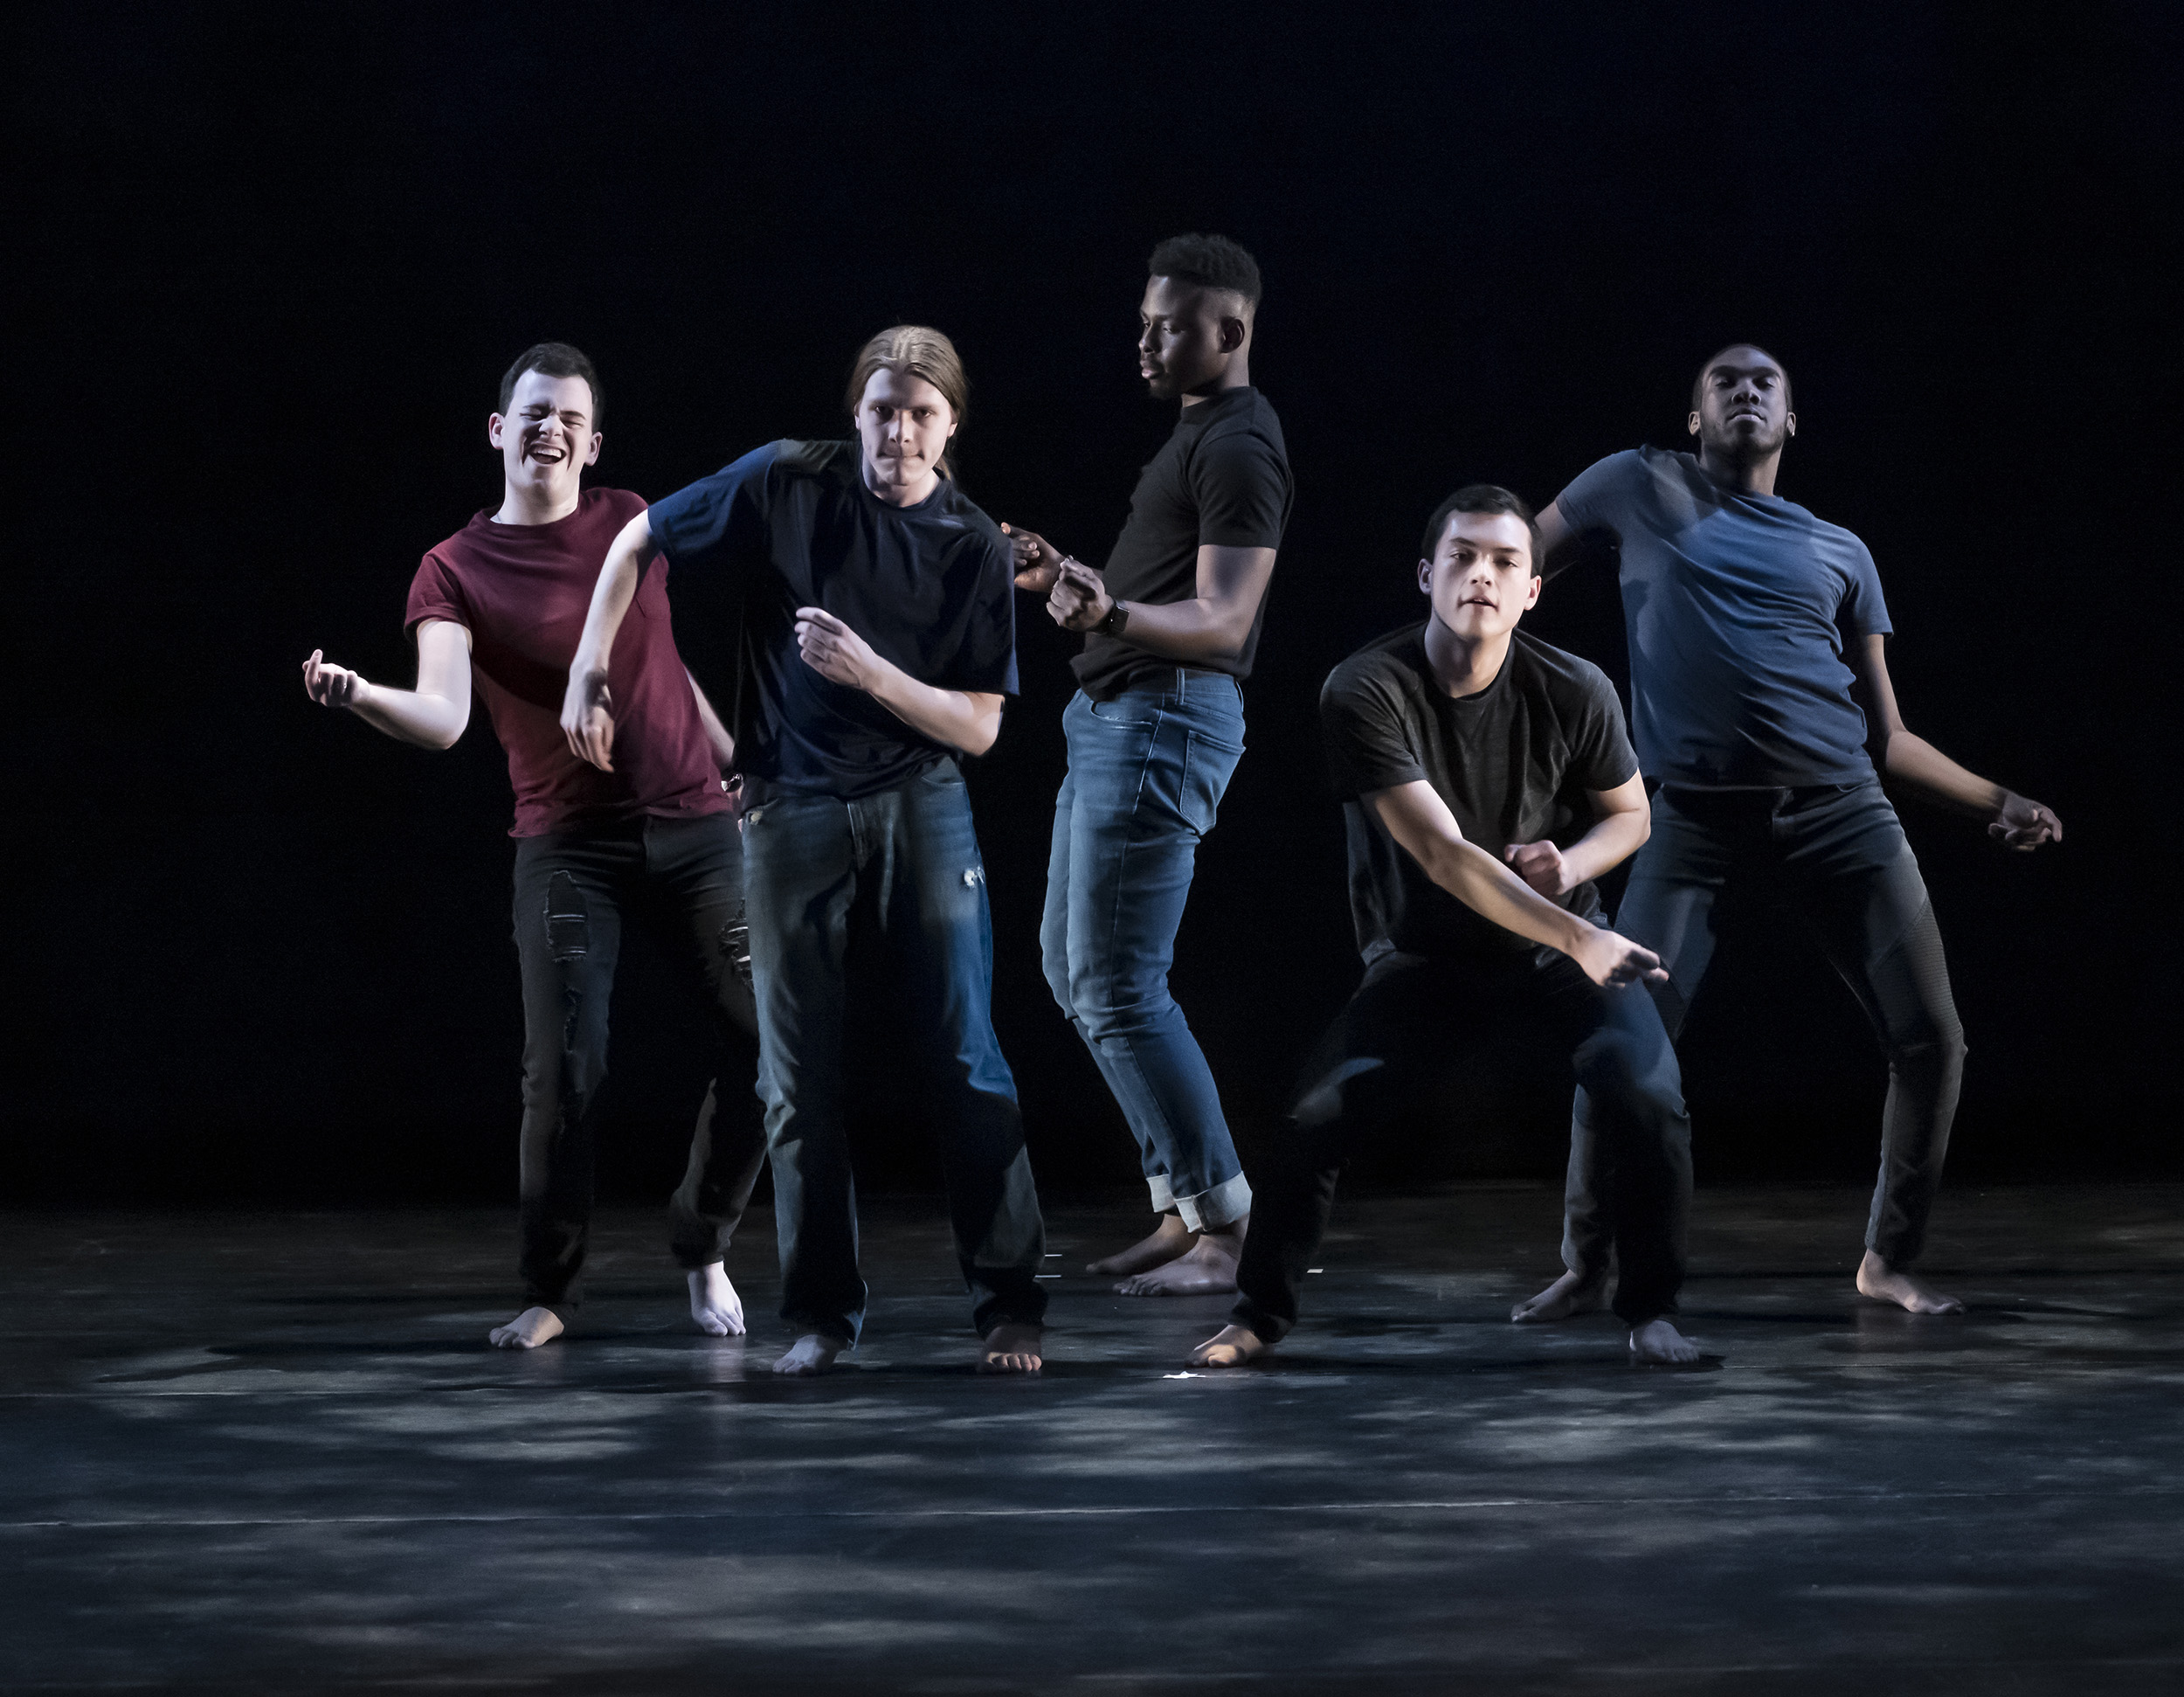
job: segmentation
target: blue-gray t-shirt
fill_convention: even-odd
[[[912,678],[940,689],[1012,695],[1017,691],[1012,552],[999,528],[945,478],[925,502],[902,509],[881,502],[863,484],[856,441],[778,441],[760,448],[649,508],[650,531],[677,571],[730,572],[740,614],[735,634],[736,677],[730,724],[751,802],[778,793],[855,799],[892,787],[956,751],[916,731],[865,691],[828,681],[802,660],[794,636],[794,610],[813,605],[833,614]]]
[[[1891,628],[1871,554],[1855,535],[1784,499],[1727,491],[1705,474],[1693,454],[1645,448],[1609,455],[1581,474],[1557,497],[1556,508],[1573,532],[1608,530],[1620,537],[1621,585],[1633,681],[1633,731],[1642,771],[1668,783],[1719,787],[1794,786],[1861,781],[1872,776],[1864,716],[1852,698],[1846,647]]]

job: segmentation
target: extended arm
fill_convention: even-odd
[[[606,661],[646,567],[658,552],[646,513],[640,513],[628,522],[612,544],[595,589],[572,663],[560,720],[572,753],[603,770],[612,770],[611,752],[614,731]]]
[[[346,708],[385,734],[416,745],[438,750],[451,748],[466,729],[471,708],[470,633],[467,627],[447,620],[428,619],[419,622],[416,637],[418,657],[416,689],[405,692],[371,683],[356,672],[325,661],[317,649],[303,665],[304,686],[311,699],[323,705]]]
[[[867,691],[901,720],[927,737],[976,756],[986,752],[999,737],[1004,697],[999,693],[946,689],[920,682],[877,654],[862,637],[833,615],[813,606],[796,611],[796,634],[803,660],[828,680]]]
[[[1856,675],[1855,692],[1869,720],[1869,731],[1883,774],[1894,784],[1927,800],[1987,820],[1989,833],[2013,848],[2026,852],[2063,835],[2060,820],[2050,809],[1969,772],[1904,726],[1886,665],[1883,635],[1868,635],[1850,657]]]
[[[1429,783],[1420,779],[1369,793],[1364,800],[1399,845],[1415,860],[1434,883],[1487,919],[1518,935],[1569,955],[1594,983],[1611,987],[1667,976],[1656,955],[1610,932],[1595,926],[1550,902],[1483,849],[1465,839],[1451,811]]]
[[[1596,823],[1579,842],[1562,850],[1550,840],[1510,846],[1505,854],[1517,875],[1539,893],[1551,897],[1564,895],[1620,863],[1643,845],[1650,833],[1650,809],[1641,775],[1636,774],[1610,791],[1587,791]]]

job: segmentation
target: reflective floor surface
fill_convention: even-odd
[[[1300,1330],[1265,1364],[1221,1375],[1183,1373],[1184,1352],[1221,1323],[1226,1299],[1123,1299],[1081,1269],[1147,1223],[1123,1204],[1051,1208],[1051,1366],[1034,1381],[979,1378],[936,1202],[867,1202],[873,1308],[865,1345],[820,1382],[776,1380],[771,1222],[750,1225],[729,1264],[754,1318],[749,1341],[696,1335],[656,1216],[619,1210],[602,1218],[591,1302],[570,1337],[528,1355],[486,1348],[485,1331],[511,1315],[512,1216],[467,1212],[7,1216],[0,1271],[11,1372],[0,1393],[0,1689],[41,1692],[1047,1693],[2035,1694],[2117,1697],[2184,1691],[2184,1188],[2090,1188],[1946,1194],[1926,1270],[1973,1306],[1963,1319],[1917,1319],[1854,1296],[1863,1199],[1845,1190],[1702,1191],[1684,1320],[1709,1358],[1688,1371],[1634,1368],[1611,1318],[1513,1328],[1509,1306],[1553,1274],[1559,1198],[1547,1188],[1466,1187],[1407,1197],[1345,1196]]]

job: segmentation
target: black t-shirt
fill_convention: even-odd
[[[814,605],[837,616],[881,655],[919,681],[944,689],[1016,693],[1012,552],[997,526],[945,477],[934,495],[913,508],[895,508],[864,486],[856,441],[781,441],[762,447],[650,508],[651,533],[678,570],[731,572],[739,611],[732,730],[752,801],[777,793],[859,798],[892,786],[955,751],[917,732],[864,691],[828,681],[802,661],[794,637],[794,609]],[[705,640],[701,627],[684,634],[693,646]]]
[[[1338,793],[1344,800],[1351,908],[1359,946],[1368,962],[1389,950],[1430,957],[1475,957],[1532,948],[1533,943],[1489,921],[1433,883],[1359,799],[1366,793],[1423,779],[1448,803],[1465,838],[1500,860],[1509,845],[1546,839],[1567,848],[1595,822],[1587,792],[1613,790],[1639,769],[1613,686],[1593,664],[1516,631],[1502,670],[1489,687],[1472,696],[1451,699],[1436,682],[1425,651],[1423,623],[1379,638],[1334,668],[1321,692],[1321,711]],[[1559,904],[1581,916],[1599,910],[1598,890],[1588,882],[1559,898]]]
[[[1123,600],[1161,606],[1191,599],[1197,593],[1197,553],[1201,545],[1277,549],[1289,513],[1294,491],[1281,427],[1274,410],[1257,389],[1244,385],[1185,407],[1170,439],[1140,474],[1128,519],[1106,562],[1103,575],[1108,592]],[[1174,669],[1175,661],[1154,655],[1128,641],[1127,634],[1121,640],[1090,634],[1072,667],[1084,692],[1096,699],[1112,699],[1137,679]],[[1263,596],[1241,652],[1234,661],[1192,661],[1192,666],[1247,677],[1251,669],[1266,604]]]

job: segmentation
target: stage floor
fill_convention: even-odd
[[[484,1332],[511,1314],[512,1212],[6,1216],[0,1687],[8,1690],[1056,1693],[1944,1693],[2132,1697],[2184,1687],[2184,1187],[1947,1192],[1926,1270],[1973,1306],[1964,1319],[1915,1319],[1851,1293],[1864,1198],[1843,1189],[1703,1190],[1684,1321],[1710,1354],[1699,1370],[1634,1369],[1611,1318],[1520,1330],[1508,1307],[1554,1273],[1559,1197],[1545,1188],[1455,1187],[1425,1197],[1346,1196],[1299,1332],[1263,1366],[1185,1376],[1184,1352],[1220,1324],[1227,1299],[1123,1300],[1080,1269],[1142,1224],[1123,1204],[1051,1208],[1051,1366],[1031,1382],[978,1378],[936,1203],[867,1202],[872,1311],[865,1345],[824,1382],[777,1381],[771,1219],[753,1219],[729,1264],[755,1323],[748,1342],[692,1332],[655,1215],[605,1216],[589,1306],[572,1336],[528,1355],[488,1350]]]

